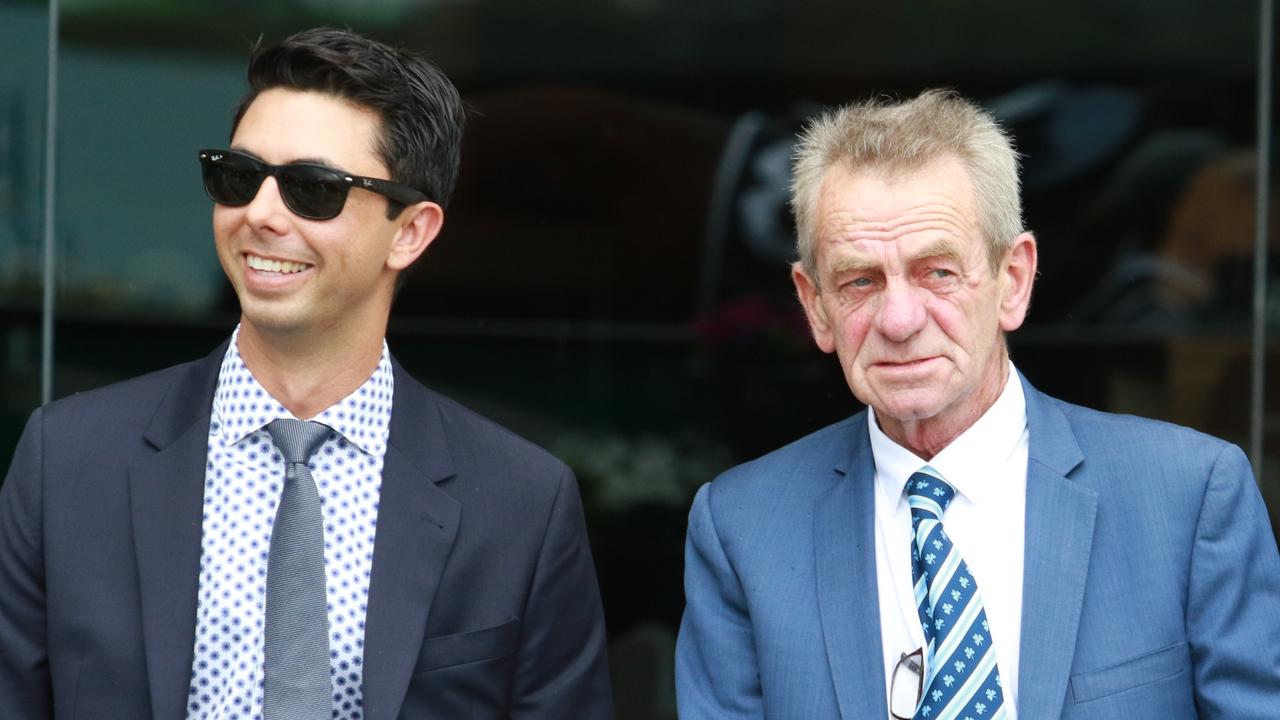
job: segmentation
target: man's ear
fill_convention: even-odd
[[[443,226],[444,212],[440,205],[429,201],[425,201],[406,207],[400,219],[401,226],[396,235],[386,262],[389,269],[401,271],[413,264],[438,235]]]
[[[1019,235],[1007,252],[1000,268],[1002,287],[999,319],[1001,329],[1005,332],[1010,332],[1020,327],[1026,316],[1029,306],[1038,261],[1037,246],[1034,236],[1029,231]]]
[[[808,276],[800,262],[794,262],[791,269],[793,282],[799,299],[805,311],[815,342],[824,353],[831,353],[835,349],[833,332],[829,320],[821,303],[818,285]]]

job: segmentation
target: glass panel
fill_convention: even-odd
[[[5,389],[0,395],[0,466],[7,469],[13,448],[29,414],[40,404],[41,301],[43,282],[43,197],[49,12],[47,2],[11,2],[0,4],[0,47],[5,48],[5,62],[0,63],[0,385]]]
[[[1027,224],[1039,235],[1042,272],[1028,325],[1010,338],[1017,366],[1042,390],[1089,406],[1175,420],[1248,445],[1250,266],[1257,12],[1251,4],[1088,0],[1056,7],[1003,0],[981,4],[945,2],[884,3],[611,1],[421,0],[390,3],[288,1],[178,4],[136,0],[75,2],[64,11],[59,152],[57,395],[95,386],[202,355],[229,334],[238,312],[212,252],[208,202],[200,189],[194,150],[225,141],[249,46],[313,24],[348,25],[432,55],[453,78],[473,109],[462,175],[443,236],[433,245],[396,302],[390,335],[391,349],[418,378],[553,450],[573,466],[581,481],[606,603],[620,718],[672,718],[671,649],[683,601],[680,574],[685,515],[694,490],[721,470],[797,438],[858,409],[832,360],[814,350],[786,274],[793,240],[785,196],[793,134],[816,109],[882,91],[903,95],[945,84],[986,103],[1009,127],[1023,153]],[[28,59],[6,65],[0,87],[0,286],[5,294],[4,400],[0,437],[7,451],[37,387],[44,5],[11,3],[0,10],[0,35]]]
[[[1271,124],[1266,130],[1269,140],[1269,152],[1264,155],[1267,184],[1266,218],[1267,230],[1265,236],[1268,260],[1268,275],[1271,280],[1265,287],[1266,309],[1266,337],[1263,369],[1262,410],[1263,417],[1261,427],[1251,428],[1262,444],[1262,474],[1259,485],[1270,509],[1273,529],[1280,539],[1280,355],[1276,341],[1280,336],[1280,283],[1273,281],[1280,273],[1280,254],[1271,251],[1280,245],[1277,241],[1280,203],[1280,166],[1276,161],[1276,152],[1280,145],[1280,136],[1276,129],[1276,99],[1274,50],[1279,26],[1272,3],[1272,20],[1269,38],[1264,39],[1259,58],[1259,63],[1270,62],[1270,97],[1266,99],[1269,108]]]

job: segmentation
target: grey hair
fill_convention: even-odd
[[[816,262],[814,255],[815,212],[822,184],[829,168],[838,163],[853,173],[868,170],[890,173],[914,170],[940,158],[955,157],[966,167],[973,189],[975,204],[993,270],[1023,228],[1017,154],[1010,138],[989,113],[950,90],[931,89],[910,100],[898,102],[877,98],[830,111],[811,122],[801,134],[794,157],[791,203],[797,221],[797,252],[805,272],[817,283]]]

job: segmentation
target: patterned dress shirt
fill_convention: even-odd
[[[295,417],[261,386],[244,364],[237,350],[238,327],[222,362],[212,406],[206,470],[195,650],[188,704],[189,720],[261,719],[263,710],[263,633],[267,570],[273,520],[283,487],[285,465],[264,427],[274,419]],[[334,708],[333,719],[359,720],[363,717],[361,689],[365,621],[382,470],[392,408],[393,374],[385,341],[379,365],[367,381],[352,393],[311,419],[334,429],[308,463],[320,494],[323,518]]]

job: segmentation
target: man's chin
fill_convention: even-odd
[[[251,327],[253,331],[265,336],[287,336],[305,331],[308,325],[296,310],[277,303],[254,302],[242,303],[241,323]]]
[[[884,418],[900,423],[908,423],[926,421],[938,415],[944,409],[945,404],[933,388],[912,388],[910,389],[887,389],[870,394],[863,402],[874,408],[878,418]]]

